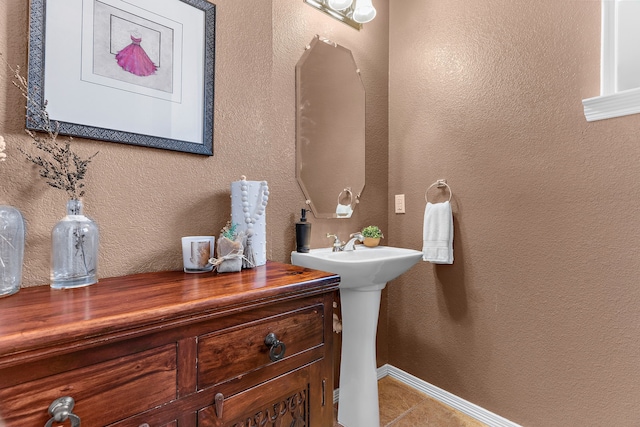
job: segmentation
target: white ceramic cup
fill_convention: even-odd
[[[182,238],[182,245],[184,272],[191,273],[199,273],[212,271],[213,267],[208,261],[213,257],[215,238],[214,236],[186,236]]]

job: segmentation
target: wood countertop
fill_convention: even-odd
[[[200,317],[222,316],[244,311],[271,303],[337,290],[339,282],[339,275],[268,261],[266,265],[233,273],[207,273],[191,274],[178,271],[145,273],[102,279],[96,284],[81,288],[58,290],[45,286],[23,288],[18,293],[0,300],[0,368],[10,366],[19,355],[23,359],[75,350],[74,343],[82,347],[99,345],[106,342],[113,336],[133,338],[137,335],[164,328],[192,322]]]

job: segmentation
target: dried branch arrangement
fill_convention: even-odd
[[[47,100],[41,106],[29,96],[27,79],[21,75],[19,65],[14,68],[7,64],[13,73],[13,83],[21,92],[26,101],[27,121],[32,117],[37,117],[42,126],[42,133],[37,133],[28,129],[24,130],[31,138],[33,146],[40,151],[40,155],[31,154],[20,147],[18,148],[26,157],[30,161],[39,168],[39,173],[51,187],[64,190],[71,199],[76,200],[85,194],[83,181],[85,177],[89,163],[99,153],[97,152],[85,159],[81,157],[71,149],[72,138],[68,137],[66,141],[62,142],[58,140],[59,128],[59,122],[51,122],[47,109]]]

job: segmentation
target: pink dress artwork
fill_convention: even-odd
[[[126,71],[139,76],[148,76],[154,74],[158,68],[149,57],[140,45],[142,38],[137,38],[132,35],[131,36],[132,43],[121,50],[116,54],[116,58],[118,65]]]

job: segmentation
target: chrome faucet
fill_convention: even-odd
[[[343,251],[354,251],[355,249],[355,244],[356,240],[362,242],[364,241],[364,237],[361,233],[357,232],[359,233],[352,233],[350,236],[350,240],[340,249]]]
[[[332,248],[332,252],[338,252],[343,250],[343,244],[337,235],[328,233],[326,235],[327,238],[334,238],[334,240]]]
[[[350,235],[350,239],[346,244],[340,241],[339,237],[334,234],[327,233],[326,237],[335,239],[332,246],[332,252],[351,251],[355,251],[355,244],[356,240],[363,242],[364,236],[360,233],[353,233]]]

